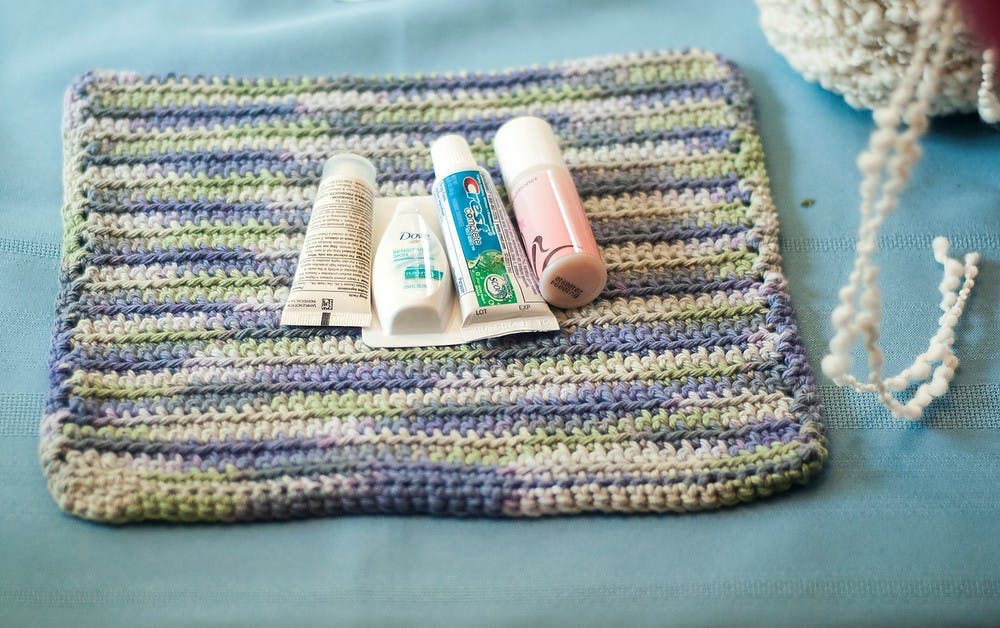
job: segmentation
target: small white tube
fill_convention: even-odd
[[[382,329],[390,335],[439,333],[444,330],[452,309],[453,295],[451,276],[446,255],[437,237],[422,216],[417,206],[409,201],[400,201],[377,249],[373,268],[374,298]]]
[[[363,327],[371,323],[371,284],[373,209],[376,190],[376,171],[371,162],[362,156],[351,153],[340,153],[327,159],[313,206],[293,282],[279,322],[283,325],[331,326]]]

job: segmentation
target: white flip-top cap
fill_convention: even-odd
[[[324,165],[322,177],[344,177],[358,179],[368,184],[373,190],[377,189],[376,184],[376,170],[371,161],[360,155],[348,152],[342,152],[334,155],[327,159]]]
[[[478,168],[478,166],[467,142],[464,137],[456,134],[449,134],[439,138],[432,143],[430,150],[436,179],[441,179],[458,171]]]
[[[510,120],[500,127],[493,140],[493,146],[505,185],[511,186],[516,178],[526,171],[541,166],[555,166],[566,167],[555,135],[550,125],[543,119],[532,116],[522,116]]]

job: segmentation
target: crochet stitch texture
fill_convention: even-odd
[[[603,57],[499,73],[370,78],[250,79],[96,72],[83,76],[67,93],[64,118],[65,192],[62,274],[51,356],[51,390],[41,427],[40,458],[55,502],[73,515],[103,521],[234,521],[355,513],[526,516],[591,512],[634,513],[710,509],[767,496],[814,477],[827,457],[819,401],[794,321],[777,250],[777,224],[747,82],[735,65],[708,52],[665,52]],[[362,343],[357,329],[280,327],[278,319],[292,279],[323,160],[340,149],[371,157],[383,196],[428,194],[433,178],[428,146],[439,135],[458,132],[468,138],[479,161],[500,176],[489,144],[500,123],[522,113],[545,117],[557,132],[609,269],[608,287],[594,303],[574,310],[556,310],[560,332],[514,336],[454,347],[373,350]]]

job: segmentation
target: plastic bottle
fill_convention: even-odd
[[[512,119],[500,127],[494,139],[493,145],[531,267],[539,281],[539,289],[547,302],[561,308],[579,307],[592,301],[600,294],[607,282],[607,270],[571,175],[563,159],[554,133],[546,121],[536,117],[525,116]]]
[[[446,255],[438,239],[413,202],[403,201],[397,205],[392,219],[383,236],[376,252],[372,275],[376,310],[383,330],[390,334],[415,334],[439,332],[443,330],[452,307],[452,284]]]

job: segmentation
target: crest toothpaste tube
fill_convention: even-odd
[[[525,257],[522,247],[488,172],[477,164],[465,139],[457,135],[447,135],[435,140],[430,149],[436,177],[433,192],[461,312],[463,334],[466,341],[519,332],[558,330],[558,323],[539,292],[537,280]]]

